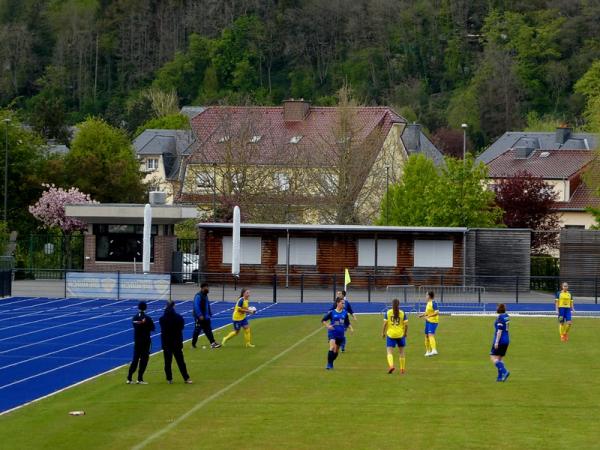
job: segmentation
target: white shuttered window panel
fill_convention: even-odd
[[[397,240],[393,239],[379,239],[377,242],[377,267],[396,267],[397,263]],[[375,239],[358,239],[358,266],[375,266]]]
[[[451,240],[414,240],[414,267],[425,267],[448,268],[453,267],[453,250],[454,242]]]
[[[290,265],[316,265],[317,249],[317,238],[290,238]],[[282,265],[286,265],[287,245],[287,238],[278,238],[278,264]]]
[[[261,264],[261,237],[244,237],[242,236],[240,240],[240,264]],[[223,264],[231,264],[232,252],[232,236],[224,236],[222,242],[223,255],[222,256]]]

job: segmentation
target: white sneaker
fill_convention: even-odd
[[[431,356],[432,353],[428,351],[428,352],[425,353],[424,356],[427,357]]]
[[[437,350],[433,350],[430,352],[430,356],[433,356],[438,354]]]

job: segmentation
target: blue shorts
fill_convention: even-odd
[[[241,328],[249,326],[249,324],[247,318],[242,319],[244,320],[237,321],[233,321],[233,326],[235,331],[239,331]]]
[[[386,336],[386,347],[391,347],[393,348],[397,346],[400,347],[405,347],[406,345],[406,339],[405,337],[399,338],[391,338],[388,336]]]
[[[344,339],[344,335],[343,333],[341,334],[337,332],[330,330],[328,330],[328,341],[333,339],[336,343],[337,346],[342,345]]]
[[[558,313],[558,319],[560,323],[571,321],[572,316],[570,307],[560,307]]]
[[[424,329],[425,334],[435,334],[437,328],[439,324],[426,321],[425,322],[425,331]]]

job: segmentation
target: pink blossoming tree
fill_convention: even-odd
[[[35,218],[39,220],[48,228],[58,227],[65,235],[69,235],[76,231],[80,231],[85,229],[86,224],[82,221],[65,215],[65,206],[69,204],[98,203],[91,199],[90,195],[80,192],[77,188],[73,187],[67,190],[53,186],[55,185],[43,184],[47,189],[36,203],[29,207],[29,211]]]

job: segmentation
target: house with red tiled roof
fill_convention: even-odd
[[[403,166],[408,154],[400,138],[407,121],[388,107],[341,106],[337,107],[316,107],[303,100],[288,100],[278,107],[210,106],[190,120],[196,140],[180,171],[181,188],[177,199],[178,203],[193,203],[206,213],[206,217],[219,219],[234,204],[240,204],[249,220],[276,223],[373,223],[379,216],[380,202],[388,186],[400,178]]]
[[[590,228],[595,222],[593,216],[586,211],[586,207],[600,207],[600,200],[582,180],[582,175],[589,167],[596,155],[593,150],[585,149],[546,149],[542,150],[529,147],[517,147],[509,150],[492,159],[488,164],[488,177],[496,181],[513,177],[520,172],[525,171],[535,176],[540,177],[548,184],[552,186],[558,197],[556,204],[556,211],[560,213],[561,226],[567,228]]]

